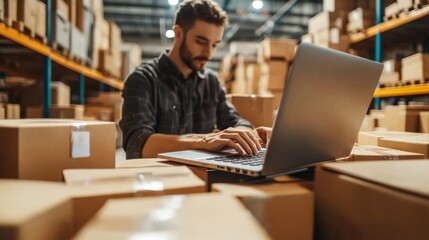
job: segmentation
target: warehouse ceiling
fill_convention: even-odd
[[[308,20],[322,10],[322,6],[323,0],[291,0],[287,1],[275,0],[260,0],[263,4],[262,9],[254,9],[253,4],[254,0],[215,0],[227,12],[230,23],[228,27],[226,27],[224,35],[224,44],[215,56],[210,67],[217,69],[219,60],[224,54],[228,53],[230,43],[236,41],[247,41],[258,42],[265,37],[278,37],[298,39],[307,32],[307,26]],[[166,37],[166,31],[172,28],[175,11],[178,5],[170,5],[169,2],[174,2],[174,0],[104,0],[104,14],[106,19],[115,21],[121,29],[123,41],[128,42],[134,42],[140,44],[143,50],[142,58],[145,60],[156,56],[167,47],[171,46],[172,40]]]

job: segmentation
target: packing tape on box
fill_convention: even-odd
[[[150,210],[144,217],[143,215],[141,219],[136,225],[136,233],[129,237],[128,240],[149,239],[175,239],[178,237],[177,235],[179,224],[178,212],[182,207],[186,197],[182,195],[177,195],[162,199],[158,204],[159,206],[155,208]]]

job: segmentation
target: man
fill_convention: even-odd
[[[213,71],[203,68],[213,55],[217,45],[220,43],[227,20],[226,14],[213,0],[185,0],[179,7],[176,13],[174,29],[175,37],[173,48],[147,63],[143,64],[130,75],[125,83],[123,94],[124,101],[122,117],[120,124],[123,134],[123,145],[126,152],[127,158],[156,157],[158,153],[192,149],[203,149],[213,151],[219,151],[227,147],[233,148],[240,154],[256,154],[267,140],[269,128],[260,128],[253,130],[250,122],[239,117],[233,106],[225,99],[225,94],[217,77]]]

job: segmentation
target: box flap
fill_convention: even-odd
[[[429,197],[429,160],[409,160],[403,161],[397,160],[395,161],[385,161],[363,162],[332,163],[323,164],[322,168],[329,170],[379,184],[392,188],[420,195],[425,197]]]
[[[1,194],[0,201],[0,225],[8,225],[8,226],[20,224],[32,219],[37,216],[44,213],[53,208],[70,200],[70,192],[64,184],[38,181],[16,180],[0,180],[0,190]]]

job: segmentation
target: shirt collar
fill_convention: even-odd
[[[168,56],[168,54],[170,50],[166,50],[159,55],[158,59],[161,70],[163,70],[162,72],[174,75],[176,77],[181,78],[179,79],[184,79],[183,75],[178,69]],[[190,74],[190,78],[192,78],[196,73],[196,76],[200,79],[205,79],[205,71],[204,69],[201,71],[194,71]]]

